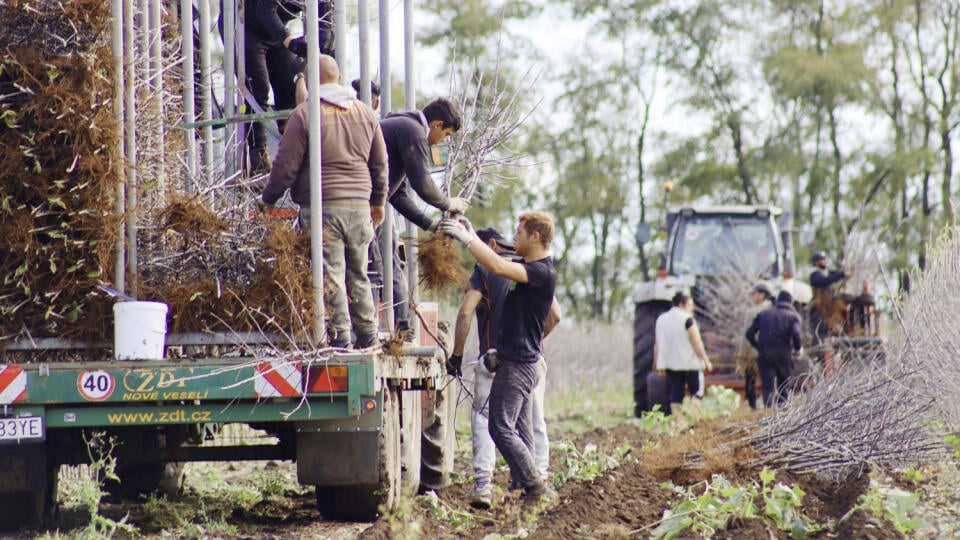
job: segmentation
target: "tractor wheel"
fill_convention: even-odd
[[[317,507],[323,518],[331,520],[360,521],[375,521],[379,516],[382,508],[387,512],[395,511],[401,497],[402,475],[400,408],[400,390],[395,388],[384,388],[382,425],[378,439],[378,450],[379,484],[332,486],[320,485],[316,486]]]
[[[449,485],[454,464],[456,401],[459,386],[447,376],[445,386],[434,391],[423,391],[422,422],[423,426],[421,442],[422,464],[420,482],[420,491],[439,490]]]
[[[665,301],[652,301],[636,304],[634,331],[633,381],[635,410],[635,414],[638,418],[644,412],[650,410],[648,403],[647,376],[653,369],[654,362],[655,326],[657,318],[670,308],[670,303]]]

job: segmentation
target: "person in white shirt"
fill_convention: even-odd
[[[672,414],[679,418],[683,400],[687,389],[697,404],[703,397],[703,371],[712,369],[712,365],[705,351],[699,329],[693,318],[693,300],[686,292],[679,292],[672,298],[672,308],[660,316],[656,321],[654,355],[656,369],[667,373],[669,388],[669,398]]]

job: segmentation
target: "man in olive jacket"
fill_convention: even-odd
[[[351,322],[357,338],[356,348],[365,348],[375,344],[377,331],[373,301],[367,275],[368,247],[374,235],[373,228],[383,222],[387,190],[387,155],[384,141],[376,115],[370,107],[356,99],[353,90],[339,85],[339,69],[333,57],[320,55],[321,84],[317,90],[321,101],[321,173],[324,266],[327,277],[327,300],[332,312],[328,331],[331,346],[347,348],[351,343]],[[273,205],[289,187],[294,202],[300,205],[300,225],[308,231],[311,217],[310,198],[310,171],[308,139],[310,121],[308,103],[303,103],[296,108],[288,120],[268,182],[262,194],[263,203]]]

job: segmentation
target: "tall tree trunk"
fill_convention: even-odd
[[[751,205],[756,204],[756,189],[752,184],[752,179],[746,161],[743,148],[743,138],[742,127],[739,119],[735,113],[730,113],[727,117],[727,125],[730,131],[736,162],[737,171],[746,200],[746,204]]]

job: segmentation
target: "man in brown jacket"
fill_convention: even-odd
[[[336,61],[330,56],[320,55],[321,84],[317,90],[321,100],[322,196],[322,216],[324,233],[323,252],[331,319],[328,329],[331,347],[349,348],[351,343],[351,322],[357,339],[355,348],[365,348],[378,343],[374,307],[367,274],[368,246],[374,235],[373,229],[383,221],[387,190],[387,155],[384,141],[376,115],[370,107],[358,100],[350,89],[339,85],[340,75]],[[311,217],[308,149],[309,119],[308,103],[302,103],[289,117],[268,182],[262,194],[262,202],[272,206],[289,187],[292,200],[300,205],[299,215],[301,227],[308,230]]]

